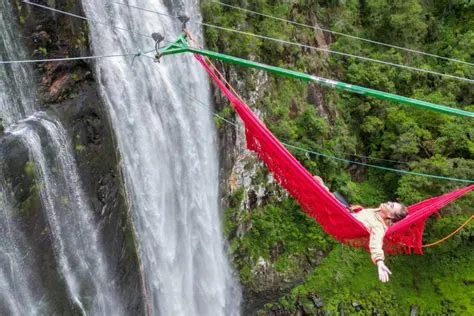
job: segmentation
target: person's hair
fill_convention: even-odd
[[[408,211],[407,207],[403,204],[399,203],[396,203],[401,207],[394,209],[394,211],[392,213],[391,224],[395,223],[401,220],[407,216],[408,215]]]

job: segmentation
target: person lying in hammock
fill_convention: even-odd
[[[408,211],[405,205],[395,202],[390,202],[382,203],[376,208],[365,208],[358,205],[351,206],[338,192],[332,193],[352,214],[357,220],[359,220],[370,233],[369,246],[372,261],[377,265],[379,280],[385,283],[389,281],[389,277],[392,273],[391,272],[384,263],[385,256],[383,249],[383,241],[385,233],[390,226],[406,217],[408,215]],[[324,183],[322,179],[318,176],[313,177],[325,188],[330,192],[329,188]]]

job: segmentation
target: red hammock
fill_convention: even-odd
[[[220,89],[230,101],[244,123],[248,149],[256,152],[259,158],[263,160],[278,182],[283,187],[298,201],[304,211],[321,225],[325,231],[339,241],[354,246],[367,248],[369,233],[362,223],[355,219],[340,202],[317,181],[313,177],[302,165],[276,138],[246,104],[241,101],[235,94],[230,91],[200,55],[195,54],[195,58],[200,62]],[[384,250],[389,253],[411,252],[422,253],[422,236],[426,219],[443,207],[468,192],[474,189],[474,184],[439,196],[428,199],[412,205],[408,207],[409,215],[389,228],[385,235],[384,244]]]

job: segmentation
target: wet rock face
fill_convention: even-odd
[[[138,258],[133,236],[115,144],[114,136],[105,106],[101,100],[91,65],[82,61],[38,63],[35,67],[36,91],[36,108],[58,118],[67,131],[71,142],[84,190],[94,212],[109,263],[111,272],[120,283],[121,299],[126,307],[125,314],[144,314],[144,308],[141,279],[139,275]],[[39,255],[38,269],[42,269],[43,281],[38,281],[44,288],[45,295],[53,295],[58,292],[57,297],[64,297],[64,285],[60,284],[59,277],[54,275],[56,269],[52,252],[51,242],[47,238],[43,238],[46,224],[39,194],[29,189],[34,186],[34,178],[25,174],[25,168],[28,164],[28,151],[17,141],[2,134],[0,121],[0,162],[15,193],[16,207],[25,211],[22,222],[29,234],[31,248]],[[84,21],[24,4],[16,5],[18,12],[24,44],[29,55],[44,58],[57,58],[71,56],[90,55],[87,37],[87,26]],[[83,16],[80,0],[58,0],[51,3],[55,8]],[[57,314],[66,314],[72,309],[68,302],[58,302]],[[45,1],[40,1],[41,5],[46,5]]]
[[[138,259],[134,243],[118,161],[117,153],[112,132],[104,105],[102,104],[92,77],[88,77],[84,81],[75,85],[77,97],[58,103],[51,104],[49,110],[55,113],[65,125],[70,135],[84,189],[91,202],[99,225],[102,229],[102,237],[109,262],[115,264],[111,269],[123,283],[121,287],[123,299],[128,305],[130,311],[139,312],[143,310],[141,290],[141,282],[138,272]]]
[[[46,63],[42,68],[42,73],[39,81],[38,100],[47,106],[56,103],[70,99],[75,99],[79,93],[78,88],[83,82],[92,81],[92,73],[87,65],[81,62],[71,62],[65,61],[63,62],[54,62]]]
[[[223,124],[219,127],[221,167],[221,187],[224,207],[229,206],[232,213],[231,218],[235,224],[230,231],[228,237],[231,243],[243,239],[254,227],[251,213],[273,200],[281,201],[287,197],[287,193],[279,186],[264,164],[258,159],[257,155],[246,149],[245,131],[237,117],[233,116],[238,127],[227,124]],[[276,270],[275,261],[285,252],[286,246],[284,240],[279,240],[269,250],[269,258],[258,257],[249,258],[245,252],[234,251],[232,259],[239,264],[246,261],[244,269],[248,269],[251,281],[245,281],[243,292],[244,299],[242,306],[243,314],[252,315],[263,309],[266,303],[277,301],[281,296],[285,295],[295,286],[301,283],[305,276],[313,270],[325,256],[323,252],[316,249],[307,250],[312,255],[288,258],[295,264],[294,270],[288,273]],[[253,71],[244,78],[230,68],[220,64],[220,70],[230,82],[239,91],[243,91],[242,97],[260,118],[265,118],[265,113],[260,109],[256,107],[258,101],[268,92],[269,80],[268,75],[261,71]],[[215,91],[216,108],[220,112],[224,107],[229,106],[228,101]],[[312,102],[320,104],[324,103],[324,97],[317,88],[311,91]],[[298,115],[297,103],[289,103],[290,115]],[[286,311],[275,307],[268,315],[285,315]],[[235,200],[236,196],[240,197],[237,204]],[[304,307],[300,312],[305,314]],[[224,200],[228,196],[228,201]]]
[[[67,289],[60,274],[58,273],[52,241],[49,237],[49,227],[41,201],[38,183],[35,176],[34,166],[29,159],[28,149],[17,139],[7,134],[0,138],[0,174],[2,178],[2,187],[13,194],[9,198],[10,206],[17,211],[3,218],[6,222],[1,225],[2,229],[10,226],[10,231],[2,231],[2,237],[8,238],[13,247],[19,242],[29,245],[28,250],[23,255],[22,261],[28,268],[25,274],[29,273],[39,277],[27,279],[31,288],[36,288],[35,299],[39,301],[43,298],[50,302],[53,309],[48,312],[55,314],[62,314],[73,308],[63,294]],[[23,241],[12,231],[13,227],[19,232],[23,232]],[[0,211],[7,212],[4,208],[5,201],[1,201]],[[6,315],[8,311],[3,312],[0,305],[0,313]],[[6,244],[2,242],[3,247]]]

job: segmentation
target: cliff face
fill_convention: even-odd
[[[119,164],[119,157],[115,146],[114,136],[105,107],[99,94],[90,63],[81,61],[34,63],[34,77],[36,96],[37,108],[58,119],[66,130],[74,148],[74,155],[86,195],[94,211],[94,219],[100,229],[100,237],[104,242],[105,256],[112,265],[109,269],[120,283],[120,294],[129,314],[142,314],[144,309],[141,291],[142,286],[139,274],[139,264]],[[31,243],[31,249],[41,257],[38,268],[41,272],[45,293],[58,300],[55,313],[63,314],[70,310],[69,302],[59,300],[65,297],[59,293],[66,291],[58,276],[44,217],[46,211],[42,205],[34,177],[34,168],[28,158],[28,152],[22,145],[7,134],[1,140],[0,146],[2,169],[6,177],[6,181],[13,189],[16,205],[12,206],[20,211],[19,217]],[[12,0],[18,15],[18,22],[27,56],[55,58],[90,55],[87,34],[88,34],[86,21],[28,5]],[[50,3],[51,7],[82,16],[81,1],[68,0],[61,0]]]
[[[245,150],[243,127],[236,128],[217,120],[219,128],[222,204],[225,208],[225,231],[230,244],[229,251],[245,289],[244,314],[267,313],[281,315],[330,312],[371,314],[416,312],[441,314],[470,313],[473,300],[466,295],[472,288],[473,231],[465,231],[436,250],[428,250],[426,256],[390,258],[388,262],[395,275],[388,286],[380,285],[366,253],[337,246],[313,221],[308,219],[273,179],[256,157]],[[318,86],[289,80],[279,80],[261,71],[247,70],[219,64],[221,70],[249,104],[279,138],[301,146],[344,158],[359,159],[351,153],[362,153],[361,162],[367,162],[367,156],[398,161],[393,167],[405,168],[408,164],[413,171],[473,178],[473,123],[403,109],[369,99],[338,94]],[[116,263],[110,268],[117,277],[128,314],[145,314],[139,265],[113,133],[89,61],[34,64],[37,102],[42,110],[59,119],[68,132],[87,197],[91,201],[110,262]],[[436,53],[469,60],[469,52],[474,51],[472,5],[446,0],[428,4],[424,14],[418,1],[382,1],[302,1],[296,2],[248,1],[248,8],[268,12],[313,25],[329,27],[349,33],[355,32],[401,45],[428,47]],[[376,88],[470,109],[474,99],[471,85],[459,84],[357,62],[351,59],[333,58],[313,50],[282,46],[248,37],[236,41],[232,34],[207,29],[205,36],[208,48],[226,53]],[[5,184],[13,192],[18,221],[27,233],[27,243],[31,245],[32,269],[37,269],[41,278],[37,285],[55,301],[55,314],[64,314],[72,310],[71,303],[61,298],[66,286],[58,275],[34,168],[22,143],[3,133],[0,125],[0,164]],[[313,173],[322,175],[331,188],[343,192],[355,203],[370,205],[398,197],[409,203],[446,191],[456,184],[375,172],[295,152],[298,159]],[[202,3],[204,20],[217,24],[288,39],[317,47],[345,48],[375,58],[383,57],[394,62],[412,62],[421,67],[452,70],[472,78],[472,71],[463,66],[422,61],[417,57],[408,57],[392,50],[376,49],[313,29],[286,27],[230,10],[207,1]],[[25,47],[31,56],[56,57],[89,55],[87,22],[10,0],[16,9]],[[448,211],[450,215],[428,223],[426,236],[429,241],[449,233],[471,213],[472,197]],[[83,16],[80,0],[47,1],[55,8]],[[227,101],[215,91],[216,108],[219,114],[238,123]]]
[[[234,115],[227,100],[215,89],[214,93],[216,112],[225,118],[234,121],[235,126],[217,119],[221,165],[221,188],[222,204],[225,211],[225,230],[230,243],[230,255],[236,267],[240,272],[241,280],[244,286],[243,314],[254,314],[263,308],[265,304],[275,301],[287,294],[296,286],[300,284],[322,260],[332,246],[330,240],[324,237],[308,238],[301,232],[320,230],[300,213],[297,206],[289,198],[286,192],[276,183],[264,164],[258,159],[257,155],[246,149],[245,132],[239,118]],[[276,114],[263,103],[274,97],[274,89],[278,89],[279,81],[264,71],[236,69],[231,65],[217,63],[219,69],[236,89],[247,103],[263,121]],[[338,115],[337,111],[325,101],[325,90],[311,83],[307,88],[295,83],[299,98],[286,94],[287,103],[283,104],[290,117],[294,118],[306,108],[328,120],[334,120]],[[296,250],[285,242],[286,233],[301,236],[303,246]],[[327,56],[309,53],[315,60],[309,67],[323,67],[327,62]],[[272,225],[285,226],[284,221],[291,221],[292,216],[304,221],[287,227],[275,235],[271,230],[278,228]],[[314,35],[321,46],[328,47],[323,32],[315,31]],[[262,62],[261,56],[249,55],[249,59]],[[270,217],[264,214],[268,212],[273,213]]]
[[[387,263],[394,273],[388,286],[381,284],[366,252],[339,246],[301,211],[298,206],[276,183],[258,159],[246,150],[242,128],[232,109],[220,93],[215,92],[216,109],[219,115],[237,124],[237,128],[216,118],[220,137],[222,203],[225,209],[224,228],[230,244],[229,251],[244,288],[244,314],[292,315],[296,314],[402,314],[462,312],[473,309],[465,292],[471,275],[467,263],[473,259],[472,233],[462,234],[441,248],[428,250],[423,257],[406,256],[388,257]],[[379,100],[344,93],[232,65],[216,62],[220,70],[267,126],[281,141],[329,156],[412,171],[472,178],[473,152],[465,149],[472,143],[473,122],[424,111],[418,111]],[[472,69],[461,65],[422,57],[332,33],[320,31],[320,27],[445,56],[450,55],[465,61],[473,59],[465,54],[466,44],[472,37],[473,7],[468,3],[407,1],[350,1],[225,1],[230,5],[313,26],[309,27],[297,26],[208,1],[201,3],[204,22],[226,28],[275,38],[281,40],[424,68],[458,72],[470,79],[474,74]],[[455,82],[353,58],[332,55],[306,47],[287,45],[206,26],[205,45],[207,49],[340,81],[472,110],[472,88],[463,82]],[[385,172],[291,150],[296,157],[311,173],[320,175],[331,189],[345,195],[351,203],[372,206],[388,200],[396,200],[409,204],[443,193],[463,184]],[[455,229],[472,214],[468,205],[473,201],[472,193],[442,211],[449,216],[427,222],[425,240],[436,240]],[[456,145],[448,140],[458,138],[464,139]],[[446,269],[454,269],[460,273],[445,273]],[[439,259],[439,267],[432,263]],[[469,136],[457,128],[466,130]]]

